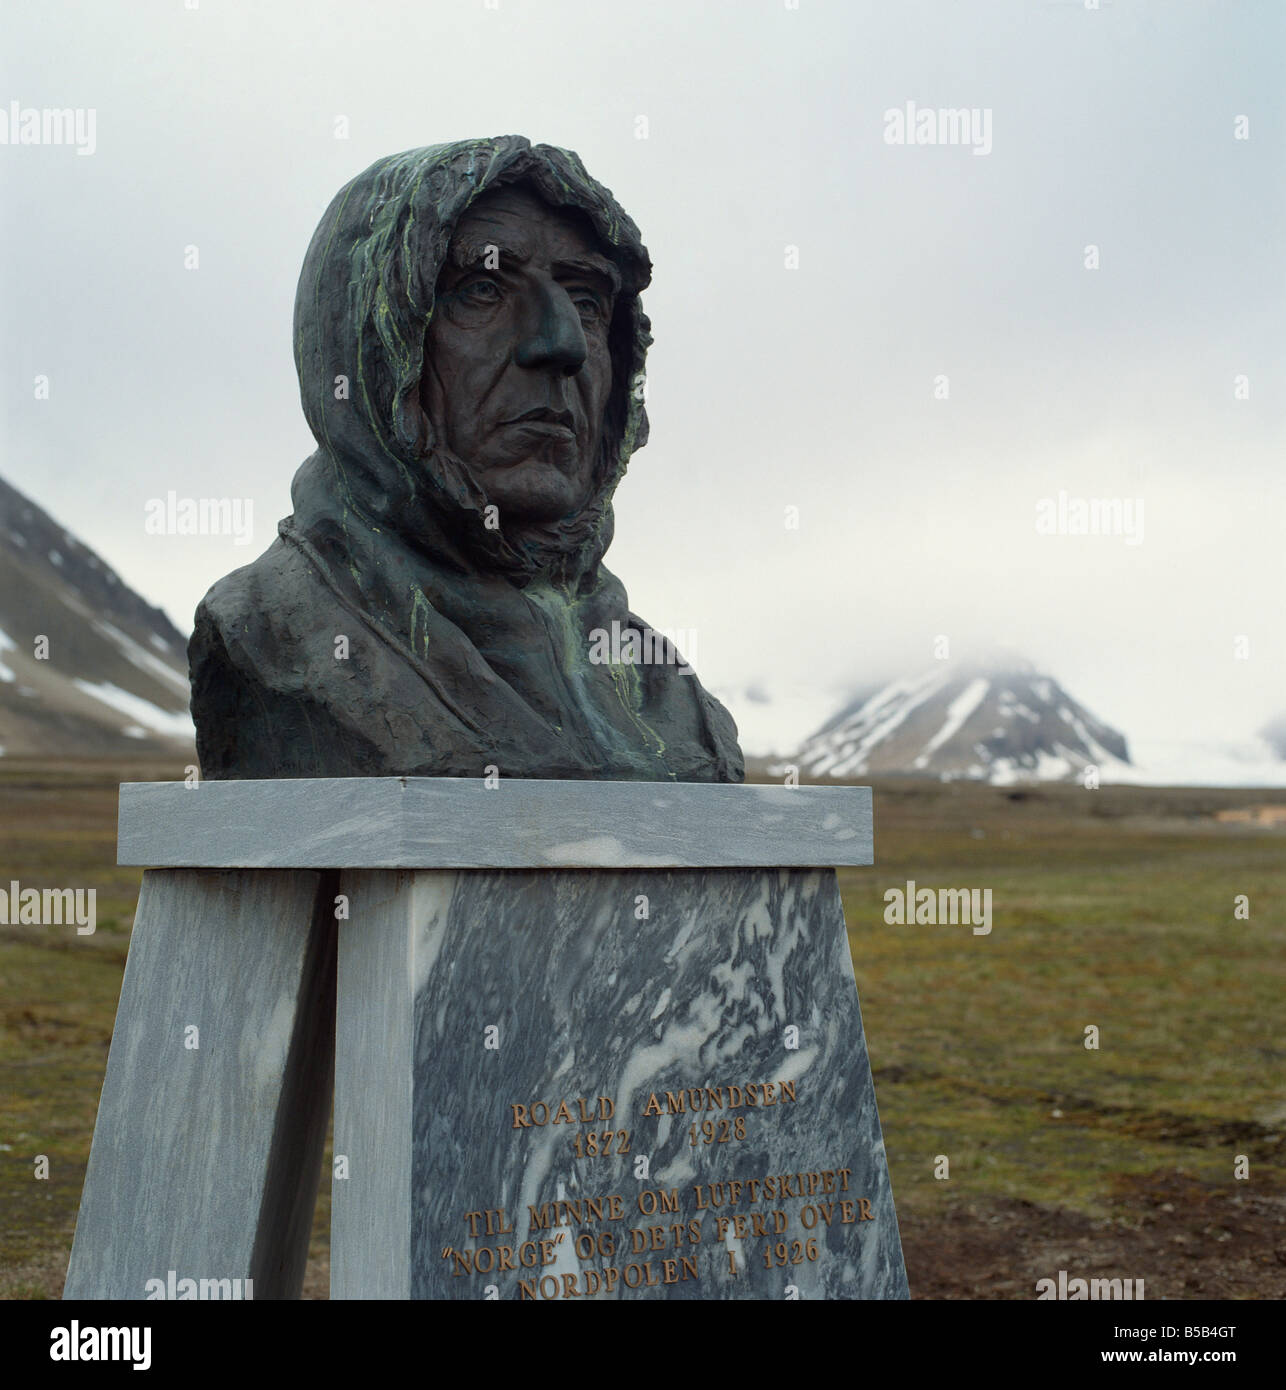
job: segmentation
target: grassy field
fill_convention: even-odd
[[[1059,1274],[1143,1278],[1152,1297],[1286,1297],[1286,1027],[1286,833],[1216,822],[1217,810],[1286,799],[1286,793],[1057,787],[1018,790],[894,781],[876,784],[876,867],[841,872],[841,885],[913,1294],[923,1297],[1033,1297],[1035,1280]],[[0,760],[0,881],[97,889],[98,931],[82,938],[71,928],[0,926],[0,1298],[57,1297],[61,1291],[121,978],[140,871],[115,868],[116,784],[179,775],[173,765],[65,765]],[[991,889],[993,931],[982,937],[963,925],[886,925],[883,893],[910,880],[922,887]],[[324,1183],[306,1291],[325,1297],[328,1207]],[[49,1158],[48,1180],[32,1175],[37,1154]],[[1249,920],[1234,917],[1236,896],[1249,898]],[[1086,1026],[1100,1030],[1097,1050],[1084,1047]],[[1238,1155],[1247,1159],[1249,1177],[1233,1176]]]

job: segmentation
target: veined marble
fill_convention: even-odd
[[[255,1297],[297,1298],[301,1289],[326,1129],[333,1055],[335,943],[332,903],[337,875],[315,873],[151,870],[143,877],[64,1292],[65,1299],[142,1300],[180,1280],[253,1282]]]
[[[121,865],[270,868],[434,868],[815,867],[871,864],[874,859],[870,788],[497,779],[480,778],[330,778],[122,784],[120,795],[118,861]]]
[[[347,1176],[333,1181],[332,1294],[336,1297],[559,1299],[626,1297],[702,1299],[905,1298],[907,1285],[840,899],[833,870],[355,871],[340,879],[353,915],[340,929],[335,1152],[348,1160]]]

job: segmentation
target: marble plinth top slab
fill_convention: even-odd
[[[872,790],[862,787],[790,787],[774,785],[505,780],[489,787],[483,779],[383,777],[375,778],[241,780],[186,783],[124,783],[120,787],[118,864],[162,868],[438,868],[827,867],[873,863]]]

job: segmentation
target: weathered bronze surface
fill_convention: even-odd
[[[633,453],[648,437],[642,386],[650,324],[638,300],[652,269],[635,224],[571,152],[509,136],[414,150],[379,161],[338,193],[305,257],[295,308],[295,350],[304,411],[319,446],[293,480],[293,513],[265,555],[215,584],[198,608],[189,654],[201,771],[210,778],[402,775],[708,781],[741,781],[744,766],[732,719],[675,651],[630,612],[624,586],[600,563],[613,534],[611,499]]]

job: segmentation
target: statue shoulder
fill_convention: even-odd
[[[334,603],[308,559],[278,538],[268,550],[253,562],[224,576],[210,588],[196,609],[194,631],[189,643],[189,668],[195,682],[199,664],[212,659],[250,667],[259,678],[278,664],[294,665],[300,647],[311,647],[313,631],[318,627],[335,629]]]

